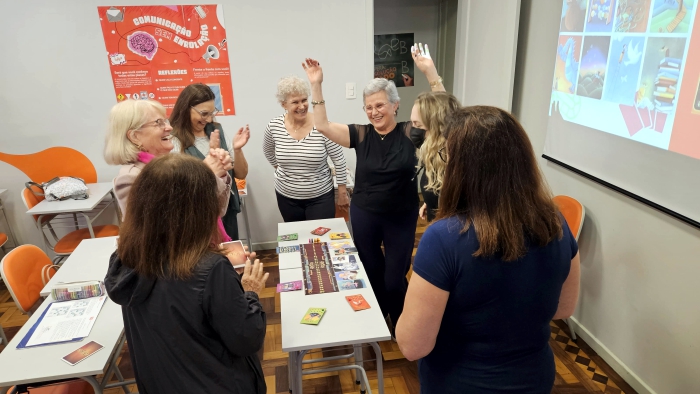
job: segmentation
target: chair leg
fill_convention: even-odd
[[[4,332],[2,325],[0,325],[0,343],[4,345],[8,345],[9,342]]]
[[[565,319],[565,320],[569,328],[571,335],[571,339],[575,342],[577,338],[575,332],[574,327],[571,322],[570,318]]]
[[[60,264],[64,258],[65,259],[68,256],[59,255],[55,256],[51,263],[54,265],[60,265]]]

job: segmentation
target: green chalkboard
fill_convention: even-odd
[[[414,33],[405,33],[403,34],[396,34],[374,35],[374,74],[375,78],[385,78],[394,81],[397,87],[413,86],[414,76],[414,63],[410,51],[411,46],[414,44]]]

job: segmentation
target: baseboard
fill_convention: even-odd
[[[658,394],[628,367],[587,329],[572,317],[567,320],[573,321],[576,335],[582,338],[598,355],[634,389],[641,394]]]

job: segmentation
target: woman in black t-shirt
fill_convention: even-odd
[[[416,160],[415,149],[410,137],[411,122],[396,122],[396,116],[399,105],[399,96],[394,83],[382,78],[374,78],[363,91],[364,110],[370,123],[365,125],[332,123],[328,121],[322,89],[323,72],[318,61],[307,58],[303,65],[312,87],[314,121],[318,131],[334,142],[344,147],[355,149],[357,158],[355,186],[350,208],[350,214],[355,244],[383,313],[390,316],[392,322],[396,322],[401,314],[407,287],[406,275],[410,266],[418,212],[418,200],[416,180]],[[411,48],[416,67],[425,74],[433,90],[444,90],[442,82],[427,51]]]

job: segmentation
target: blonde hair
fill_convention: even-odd
[[[442,187],[446,164],[438,155],[438,151],[445,146],[446,139],[443,134],[445,128],[447,116],[459,109],[461,105],[454,95],[446,92],[424,92],[418,96],[415,102],[418,106],[422,122],[426,130],[426,134],[425,139],[418,152],[419,166],[423,166],[425,170],[424,174],[428,180],[427,190],[438,193]]]
[[[308,97],[311,95],[310,88],[308,82],[295,75],[290,76],[280,79],[277,85],[277,90],[276,97],[279,103],[282,104],[284,103],[289,95],[304,95]]]
[[[127,99],[113,106],[110,112],[108,130],[105,139],[104,157],[107,163],[113,165],[121,165],[133,163],[137,160],[139,149],[135,144],[128,139],[128,132],[131,130],[136,130],[140,128],[148,122],[147,115],[149,109],[153,108],[165,117],[166,111],[162,104],[153,100],[139,100]]]

